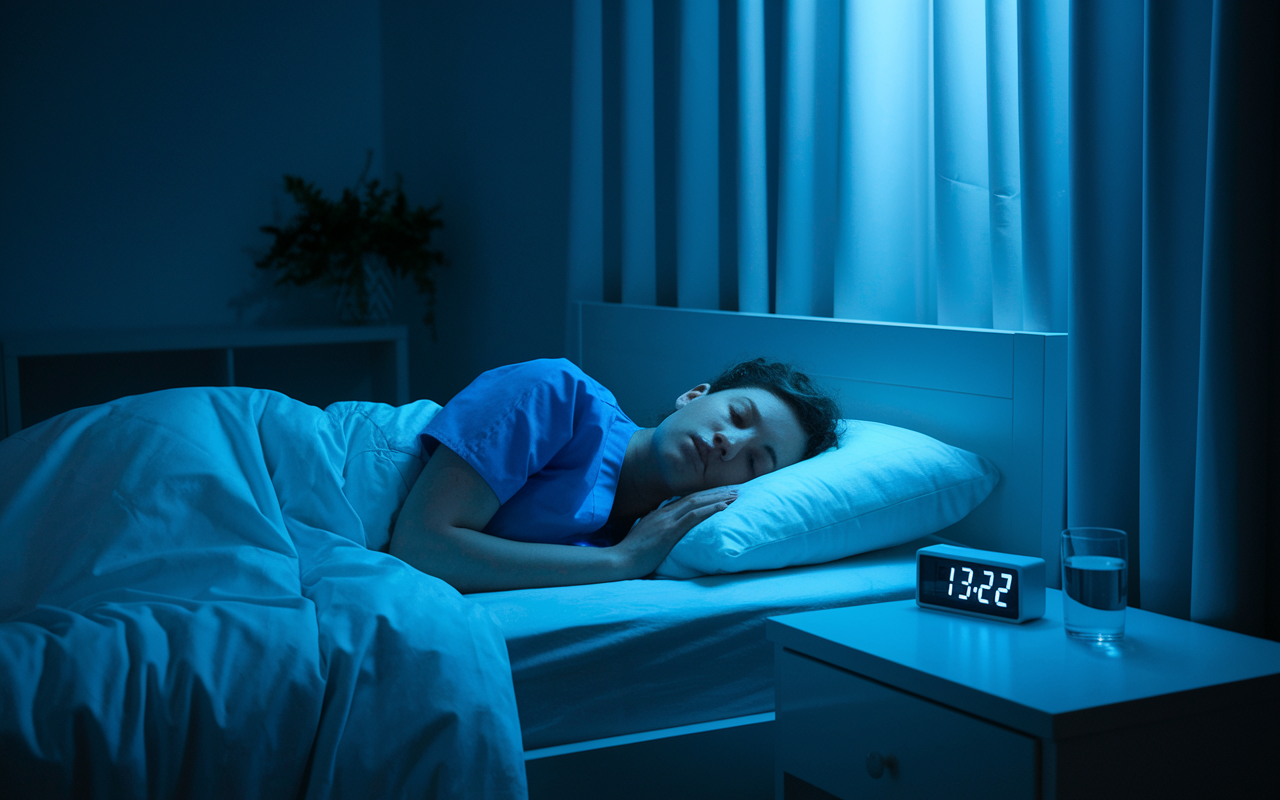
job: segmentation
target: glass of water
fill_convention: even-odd
[[[1062,534],[1061,557],[1065,630],[1068,636],[1094,641],[1115,641],[1123,638],[1127,603],[1128,561],[1127,534],[1117,529],[1080,527],[1065,529]]]

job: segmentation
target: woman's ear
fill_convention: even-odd
[[[683,407],[694,400],[707,394],[711,388],[709,383],[702,383],[685,393],[676,398],[675,403],[677,410]]]

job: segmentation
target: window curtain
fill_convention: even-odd
[[[746,311],[1026,330],[1066,330],[1066,0],[576,0],[570,298]]]
[[[1145,609],[1280,639],[1280,470],[1277,300],[1280,162],[1277,158],[1277,4],[1255,0],[1149,0],[1145,3],[1073,0],[1070,9],[1070,280],[1068,362],[1068,520],[1072,525],[1103,525],[1131,530],[1131,598]]]
[[[1130,602],[1155,611],[1280,639],[1280,529],[1277,292],[1277,5],[1261,0],[575,0],[569,298],[1068,333],[1068,523],[1123,528],[1131,533]]]

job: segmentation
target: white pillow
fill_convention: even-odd
[[[867,421],[843,420],[838,431],[840,446],[742,485],[737,500],[728,508],[693,528],[673,549],[655,573],[659,576],[677,578],[820,563],[899,544],[933,533],[959,520],[985,499],[999,481],[999,472],[989,460],[911,430]]]

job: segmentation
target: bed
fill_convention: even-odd
[[[1011,332],[592,303],[577,305],[579,364],[616,394],[623,409],[641,424],[652,424],[671,406],[673,392],[699,383],[733,361],[763,355],[796,362],[837,394],[845,416],[913,429],[990,458],[1003,476],[992,494],[968,516],[934,536],[827,564],[672,581],[634,581],[606,586],[472,595],[495,615],[507,638],[521,720],[530,797],[772,797],[772,648],[763,637],[764,618],[781,613],[913,597],[914,550],[938,540],[1045,558],[1050,576],[1057,575],[1057,536],[1065,521],[1065,335]]]
[[[768,355],[796,361],[841,395],[844,416],[914,429],[991,458],[1004,477],[985,503],[937,536],[822,564],[676,580],[651,579],[593,586],[462,595],[380,551],[422,461],[416,434],[439,406],[426,400],[399,407],[343,402],[320,411],[275,393],[245,389],[194,389],[143,395],[62,415],[0,442],[0,770],[22,794],[49,796],[346,796],[524,797],[536,798],[766,796],[772,794],[772,653],[763,636],[764,619],[781,613],[910,597],[914,550],[939,540],[1045,557],[1056,575],[1054,538],[1063,519],[1065,336],[583,303],[577,307],[578,360],[640,424],[653,424],[675,396],[740,356]]]

